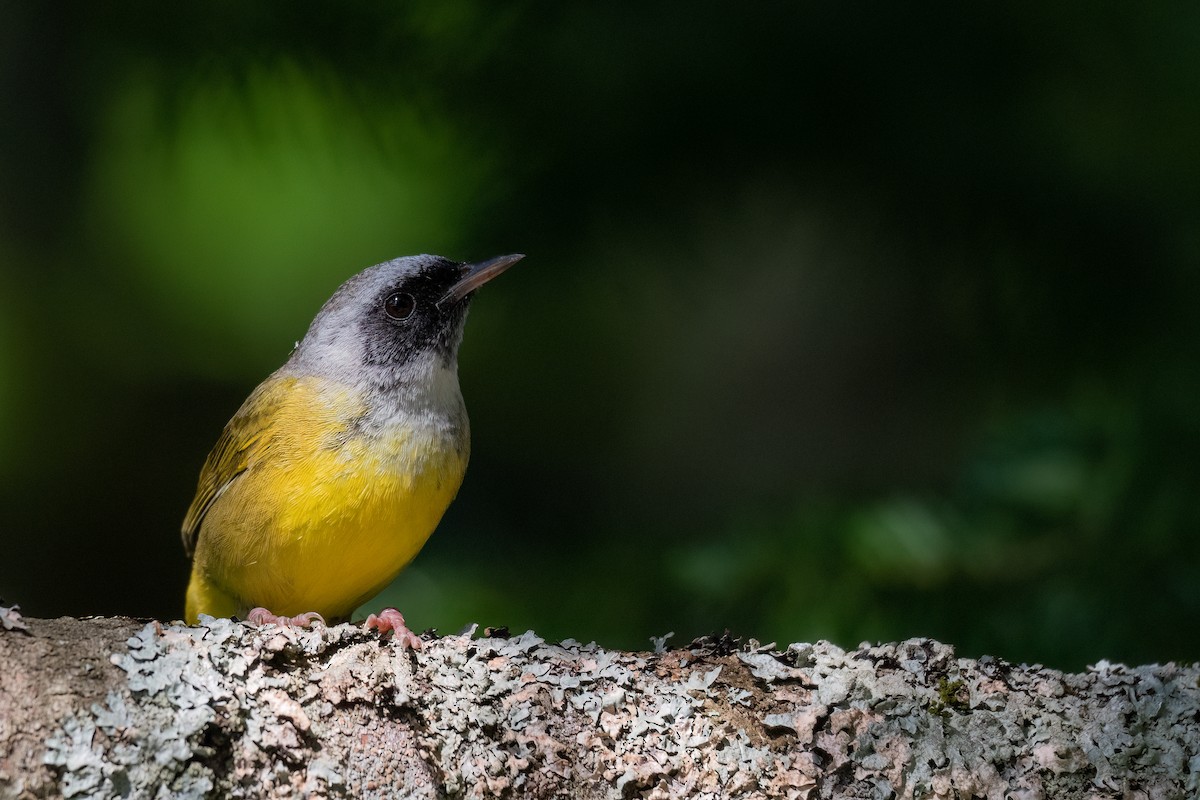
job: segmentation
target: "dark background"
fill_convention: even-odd
[[[564,3],[160,4],[0,4],[0,593],[33,616],[100,614],[179,616],[188,568],[176,533],[207,449],[246,394],[285,358],[320,304],[352,272],[399,255],[429,251],[468,260],[519,250],[529,258],[479,295],[472,312],[459,368],[474,427],[474,460],[459,498],[418,560],[374,606],[396,602],[415,626],[454,631],[470,621],[635,648],[672,629],[682,639],[724,628],[762,640],[943,638],[968,656],[987,654],[1075,669],[1102,658],[1139,662],[1200,659],[1200,413],[1200,271],[1200,5],[1008,4],[694,3]]]

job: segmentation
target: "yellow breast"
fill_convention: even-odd
[[[246,468],[216,497],[205,517],[196,548],[193,583],[211,584],[213,599],[206,602],[203,591],[189,591],[188,615],[245,613],[249,607],[263,606],[278,614],[292,615],[314,610],[329,618],[344,617],[387,585],[418,553],[459,489],[467,465],[469,440],[460,400],[461,422],[392,410],[383,416],[364,407],[361,395],[345,387],[304,380],[292,381],[265,431],[246,460]]]

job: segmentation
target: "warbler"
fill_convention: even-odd
[[[201,470],[197,489],[182,526],[183,545],[193,562],[186,598],[186,619],[194,624],[200,615],[246,617],[253,622],[304,625],[317,620],[339,622],[389,584],[422,548],[460,487],[470,455],[469,423],[457,376],[457,354],[473,292],[524,257],[517,253],[470,264],[431,255],[404,257],[370,267],[345,282],[323,306],[285,364],[261,383],[228,422]],[[413,646],[421,645],[394,608],[368,618],[368,626],[391,631]]]

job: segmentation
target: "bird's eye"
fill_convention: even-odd
[[[384,309],[387,315],[394,320],[401,320],[405,319],[411,315],[415,308],[415,299],[411,294],[399,292],[389,294],[384,303]]]

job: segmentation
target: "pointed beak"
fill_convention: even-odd
[[[469,294],[504,271],[523,258],[525,254],[511,254],[496,257],[480,262],[462,265],[463,274],[459,281],[455,283],[436,304],[440,306],[447,303],[456,303],[462,300]]]

